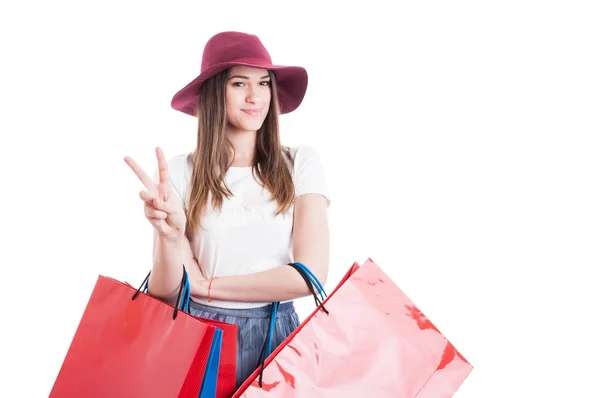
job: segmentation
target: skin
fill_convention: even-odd
[[[159,183],[155,183],[135,161],[128,156],[124,159],[146,188],[139,193],[144,205],[144,214],[154,228],[154,262],[148,289],[154,295],[170,303],[175,303],[181,279],[181,264],[185,264],[190,280],[192,297],[207,297],[210,280],[204,277],[185,234],[185,213],[175,199],[169,180],[167,161],[161,149],[157,147],[156,152],[159,170]],[[226,99],[227,124],[225,134],[236,151],[232,166],[248,166],[252,164],[257,132],[268,114],[271,94],[267,70],[242,66],[236,66],[231,69],[227,83]],[[266,302],[293,300],[310,294],[305,282],[294,268],[283,265],[267,271],[244,275],[220,277],[211,282],[210,298],[229,301]],[[308,266],[322,283],[326,283],[329,264],[329,232],[326,199],[320,194],[304,194],[295,199],[292,238],[294,259]]]
[[[242,66],[235,66],[230,70],[226,89],[226,99],[227,125],[225,131],[226,137],[236,151],[232,166],[247,166],[252,165],[257,132],[263,123],[269,110],[271,97],[270,82],[267,70]],[[243,110],[249,111],[256,110],[258,114],[249,114]]]

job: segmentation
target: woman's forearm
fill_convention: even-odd
[[[245,302],[277,302],[291,300],[306,296],[311,294],[306,283],[300,274],[292,266],[282,265],[282,266],[266,271],[246,275],[217,277],[213,280],[210,289],[210,298],[218,300]],[[208,288],[210,281],[205,279],[198,283],[192,294],[203,297],[208,297]]]
[[[152,272],[150,277],[148,290],[150,294],[173,305],[175,305],[180,288],[183,275],[183,267],[187,271],[191,286],[196,281],[204,279],[203,275],[195,258],[188,239],[185,235],[176,240],[171,240],[159,238],[155,231],[154,242],[154,256]]]
[[[166,239],[159,237],[155,231],[154,242],[154,248],[153,265],[152,270],[148,284],[148,293],[153,296],[172,304],[176,302],[183,274],[183,265],[182,239]]]

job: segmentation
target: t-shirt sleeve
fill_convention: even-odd
[[[185,209],[185,199],[184,193],[186,189],[185,184],[185,164],[181,156],[177,156],[173,158],[167,160],[168,165],[168,169],[170,181],[172,186],[172,194],[176,195],[177,198],[180,205]],[[159,180],[159,173],[158,167],[154,169],[153,177],[153,181],[158,184]]]
[[[312,193],[320,194],[326,198],[328,208],[330,204],[330,198],[329,189],[322,162],[319,153],[313,148],[309,146],[302,146],[297,149],[294,164],[295,186],[295,197],[305,194]]]

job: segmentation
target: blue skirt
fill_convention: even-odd
[[[269,328],[271,305],[257,308],[239,309],[220,308],[200,304],[190,300],[190,315],[238,325],[236,375],[236,389],[257,369],[259,357]],[[272,337],[272,352],[299,326],[299,319],[292,301],[279,304],[276,321]]]

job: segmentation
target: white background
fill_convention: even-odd
[[[310,87],[300,109],[281,118],[283,142],[288,145],[311,145],[320,150],[333,196],[330,214],[332,249],[329,291],[355,261],[361,264],[369,257],[379,264],[475,367],[457,394],[456,398],[537,397],[599,397],[599,278],[592,276],[600,261],[600,77],[600,15],[593,1],[437,1],[399,2],[367,1],[356,5],[300,2],[113,1],[95,2],[4,2],[0,10],[1,64],[1,277],[2,318],[0,397],[39,397],[48,396],[99,273],[138,285],[151,267],[152,226],[144,218],[138,192],[144,187],[122,159],[130,155],[150,173],[156,166],[154,147],[161,146],[168,157],[194,150],[196,120],[169,108],[172,95],[198,74],[204,42],[218,31],[235,30],[258,34],[276,63],[307,67]],[[303,318],[315,303],[305,298],[297,304]]]

